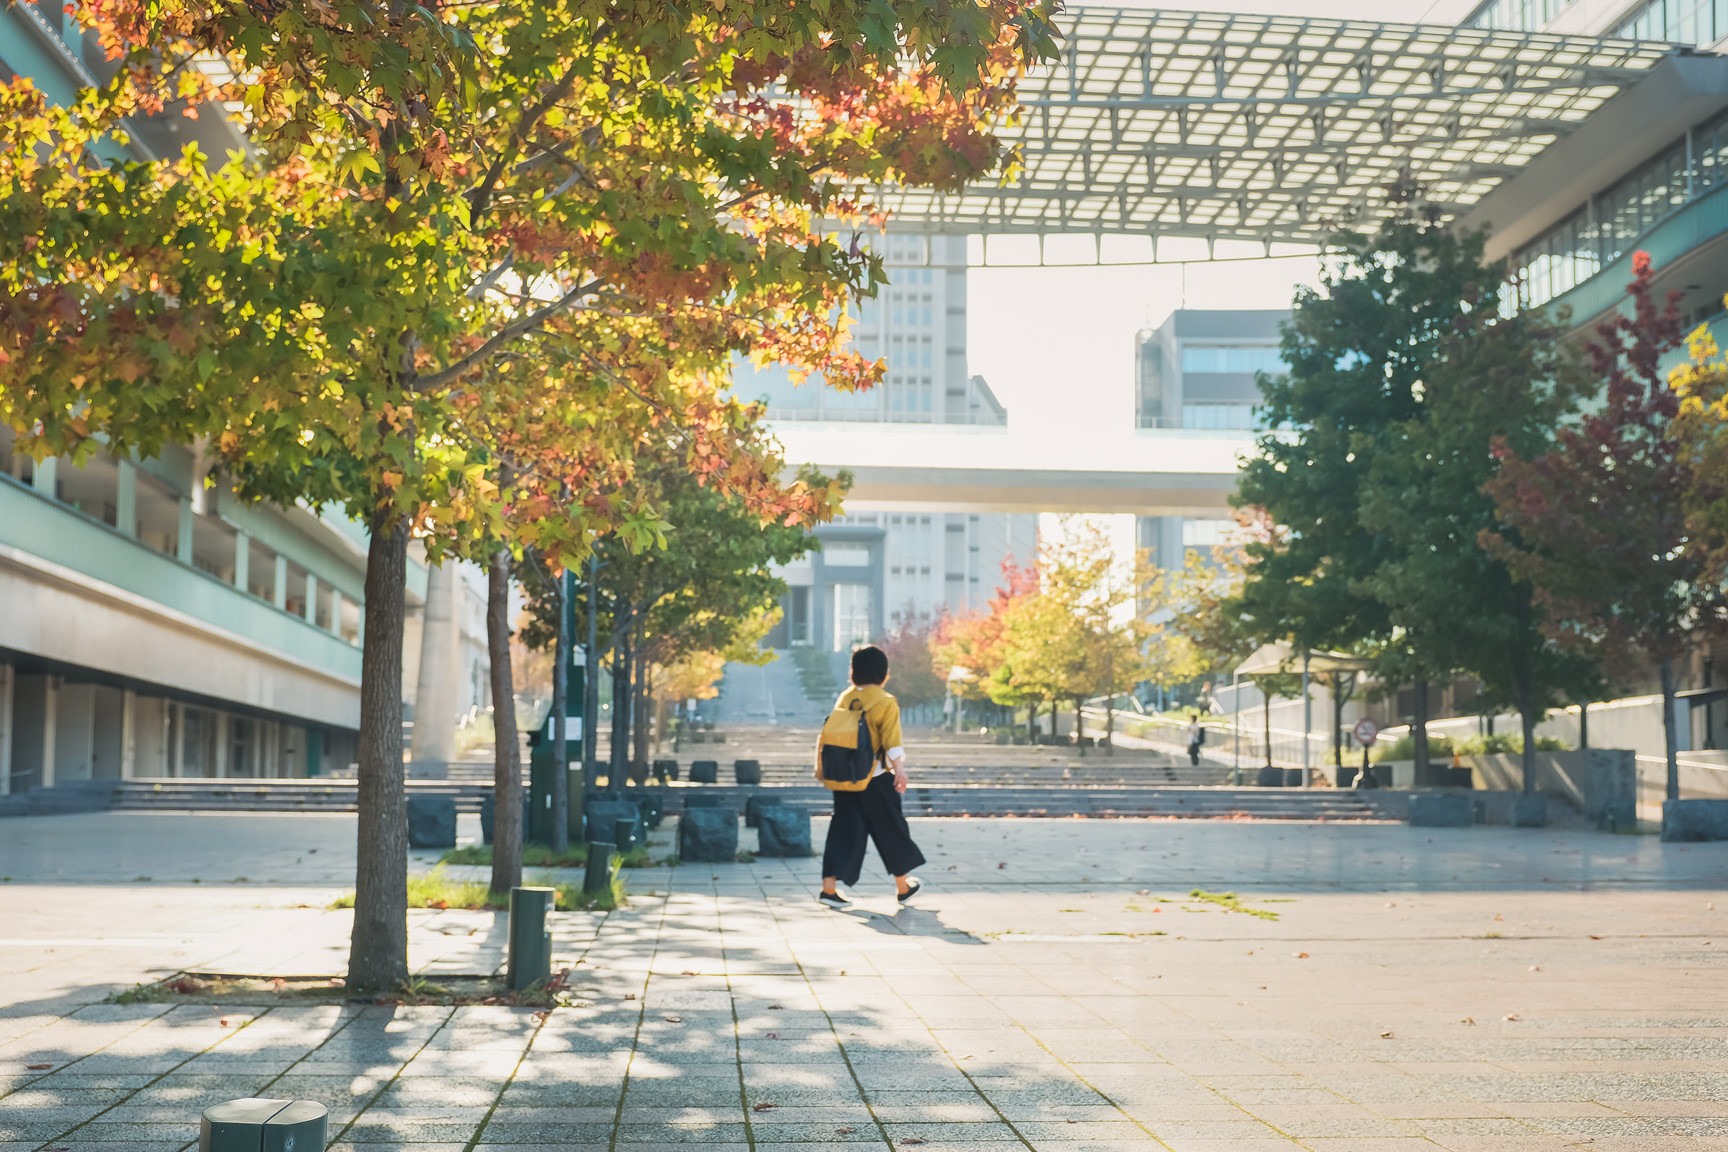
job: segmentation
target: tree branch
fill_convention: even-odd
[[[423,391],[442,387],[452,383],[490,358],[505,346],[538,329],[547,321],[599,287],[604,281],[596,280],[573,287],[556,301],[517,321],[503,327],[472,352],[442,369],[428,374],[414,374],[405,380],[406,387],[414,391]]]
[[[546,112],[571,90],[584,61],[578,60],[573,62],[553,87],[535,106],[523,114],[506,145],[500,152],[480,184],[469,195],[472,221],[483,215],[489,206],[504,168],[520,147],[528,130],[544,116]]]

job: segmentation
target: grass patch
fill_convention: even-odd
[[[349,989],[342,978],[182,972],[153,983],[144,983],[109,995],[106,1004],[168,1004],[199,1003],[235,1007],[271,1007],[289,1004],[371,1003],[391,1005],[501,1005],[552,1008],[576,1003],[566,990],[570,971],[555,972],[547,983],[516,992],[508,988],[502,976],[457,975],[439,977],[436,981],[416,976],[394,989],[373,993]]]
[[[1242,904],[1234,892],[1217,893],[1209,892],[1202,889],[1193,889],[1190,894],[1191,898],[1216,905],[1228,911],[1247,914],[1262,919],[1275,921],[1279,919],[1279,913],[1269,910],[1250,907]]]
[[[736,862],[743,863],[754,863],[757,859],[757,853],[744,849],[740,849],[735,856]]]
[[[549,846],[541,843],[529,843],[524,847],[522,860],[524,867],[547,868],[581,868],[587,865],[587,844],[572,844],[564,853],[555,855]],[[438,863],[452,865],[489,866],[493,863],[493,850],[491,845],[467,845],[445,852]],[[623,866],[627,868],[653,867],[658,863],[651,858],[646,845],[636,845],[623,858]]]
[[[492,892],[486,882],[454,880],[446,873],[446,865],[441,862],[428,872],[408,879],[408,908],[487,910],[506,910],[509,903],[508,893]],[[532,886],[552,887],[555,891],[554,908],[560,911],[589,910],[609,911],[625,906],[627,886],[620,872],[625,862],[614,853],[612,857],[608,887],[592,897],[583,892],[581,884],[558,883],[551,874],[534,878]],[[351,892],[339,897],[328,906],[333,909],[353,908],[355,895]]]

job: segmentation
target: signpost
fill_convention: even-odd
[[[1378,782],[1372,782],[1369,773],[1369,749],[1376,742],[1379,732],[1378,726],[1371,718],[1363,717],[1357,721],[1352,730],[1353,737],[1363,750],[1363,758],[1361,772],[1357,782],[1358,787],[1376,787]]]

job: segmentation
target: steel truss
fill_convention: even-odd
[[[1009,181],[948,195],[895,187],[876,190],[895,230],[956,234],[1084,234],[1149,238],[1173,237],[1313,245],[1342,227],[1369,228],[1402,200],[1447,220],[1469,207],[1676,49],[1662,44],[1507,31],[1283,17],[1081,7],[1062,15],[1063,59],[1023,79],[1021,120],[1000,133],[1020,151],[1024,165]]]

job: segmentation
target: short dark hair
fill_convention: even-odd
[[[856,649],[851,655],[851,680],[855,686],[878,685],[885,683],[889,669],[887,655],[878,647],[872,645]]]

